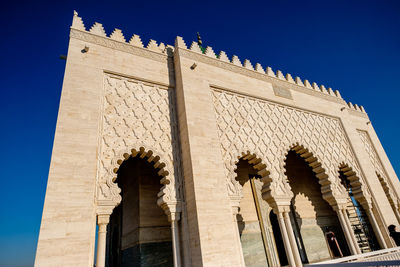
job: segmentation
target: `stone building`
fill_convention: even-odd
[[[345,102],[338,91],[271,69],[234,56],[230,60],[225,52],[215,53],[211,47],[203,48],[199,42],[187,43],[177,36],[174,47],[151,40],[145,47],[137,34],[127,42],[121,30],[115,29],[108,37],[101,24],[95,23],[88,31],[75,11],[72,24],[62,92],[35,264],[39,266],[189,266],[295,266],[392,247],[393,243],[387,232],[387,225],[399,223],[399,181],[363,107]],[[336,236],[336,242],[328,241],[331,234]]]

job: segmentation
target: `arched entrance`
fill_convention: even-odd
[[[246,266],[279,266],[278,248],[275,244],[272,226],[270,221],[269,212],[271,209],[266,201],[262,200],[261,190],[262,186],[261,177],[254,165],[262,162],[258,159],[253,159],[252,163],[242,157],[237,161],[236,166],[237,180],[241,186],[242,197],[240,201],[239,211],[236,217],[238,226],[244,261]],[[279,254],[285,255],[285,251],[282,245]],[[287,265],[287,261],[282,264]]]
[[[339,172],[339,177],[343,186],[345,187],[348,194],[347,209],[347,213],[359,247],[362,253],[374,251],[380,249],[379,244],[367,214],[363,207],[355,197],[353,193],[353,189],[351,183],[345,173],[344,169],[349,167],[343,165]]]
[[[300,253],[301,259],[303,263],[311,263],[333,258],[350,255],[348,247],[339,221],[335,212],[328,202],[323,199],[321,191],[321,187],[313,170],[301,156],[293,150],[289,150],[285,162],[286,174],[294,196],[291,202],[291,221],[296,238],[297,245]],[[327,237],[333,234],[337,241],[333,241]]]
[[[160,177],[156,168],[151,164],[148,156],[132,156],[125,160],[118,169],[116,182],[121,189],[122,200],[120,205],[115,208],[110,218],[107,234],[106,261],[106,266],[112,267],[123,266],[173,266],[173,254],[171,236],[171,225],[163,210],[157,204],[157,195],[160,191]]]

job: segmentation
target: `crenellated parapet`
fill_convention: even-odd
[[[245,59],[242,64],[242,62],[237,55],[233,55],[230,60],[225,51],[220,51],[217,55],[214,51],[212,47],[207,46],[204,53],[199,46],[197,42],[192,42],[189,49],[185,42],[182,38],[178,36],[175,43],[175,48],[180,47],[178,48],[189,50],[196,53],[201,54],[214,59],[220,61],[224,63],[231,64],[257,73],[268,77],[286,82],[320,94],[336,98],[343,101],[340,92],[331,88],[327,88],[323,85],[319,86],[315,82],[311,83],[307,80],[303,80],[297,76],[294,79],[291,74],[287,73],[285,76],[282,71],[278,70],[274,72],[271,67],[267,66],[265,69],[259,62],[253,65],[249,59]]]
[[[345,105],[344,108],[348,110],[350,114],[364,117],[368,117],[363,106],[344,101],[339,91],[323,85],[319,85],[315,82],[311,82],[306,79],[302,79],[297,76],[293,76],[289,73],[284,74],[281,70],[274,71],[270,66],[264,67],[259,63],[253,65],[249,59],[241,61],[237,55],[233,55],[230,59],[225,51],[215,52],[211,46],[204,47],[200,47],[198,43],[193,41],[188,47],[182,37],[177,36],[175,42],[175,46],[167,45],[161,42],[150,39],[145,47],[139,35],[133,34],[128,42],[123,33],[120,29],[114,29],[111,34],[107,35],[102,24],[96,22],[87,30],[81,18],[75,10],[71,29],[97,36],[104,38],[104,40],[96,42],[101,45],[108,46],[129,52],[132,52],[132,49],[140,48],[144,52],[157,53],[166,56],[173,56],[173,51],[178,48],[192,52],[203,58],[215,61],[217,66],[224,66],[229,69],[240,68],[238,72],[246,73],[253,77],[259,78],[261,77],[274,80],[278,83],[284,83],[287,87],[298,90],[305,93],[322,97]],[[107,43],[107,41],[113,41],[116,43]],[[85,40],[91,40],[89,37]]]
[[[117,44],[107,43],[104,39],[103,42],[98,42],[99,44],[107,46],[111,46],[114,48],[120,48],[121,50],[125,50],[130,51],[129,46],[137,48],[141,48],[150,51],[158,53],[167,55],[171,55],[170,51],[172,52],[174,48],[173,46],[167,45],[161,42],[159,43],[151,38],[145,47],[140,37],[140,36],[135,34],[127,41],[123,33],[120,29],[115,28],[110,35],[107,35],[103,26],[101,23],[96,22],[87,30],[83,22],[82,18],[78,16],[78,12],[74,11],[73,21],[71,26],[71,30],[76,30],[87,33],[120,43],[122,43],[129,47],[124,47]]]
[[[306,90],[310,93],[316,93],[322,96],[327,96],[331,98],[336,98],[341,103],[345,104],[347,109],[348,109],[352,115],[354,111],[361,114],[353,114],[356,115],[367,116],[364,107],[359,105],[345,102],[340,93],[339,90],[333,90],[331,87],[327,88],[323,85],[319,85],[315,82],[311,82],[306,79],[302,80],[299,76],[294,77],[289,73],[284,74],[281,70],[274,71],[270,66],[263,67],[259,62],[253,65],[249,59],[246,59],[242,62],[236,54],[229,58],[225,51],[220,51],[218,54],[214,52],[213,48],[209,46],[206,47],[205,52],[199,46],[197,42],[193,41],[188,47],[182,37],[178,36],[175,42],[175,48],[185,49],[193,52],[219,61],[224,64],[234,65],[256,73],[270,78],[288,83],[290,87],[296,86]]]

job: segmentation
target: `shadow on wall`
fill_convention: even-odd
[[[245,221],[243,219],[242,214],[241,216],[240,211],[239,209],[239,213],[236,215],[238,224],[239,234],[241,238],[243,231],[245,228]]]

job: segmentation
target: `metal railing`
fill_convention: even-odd
[[[308,265],[311,266],[316,267],[320,266],[323,267],[334,266],[332,265],[339,266],[400,266],[400,247],[394,247],[396,248],[391,248],[360,254],[326,261]]]

